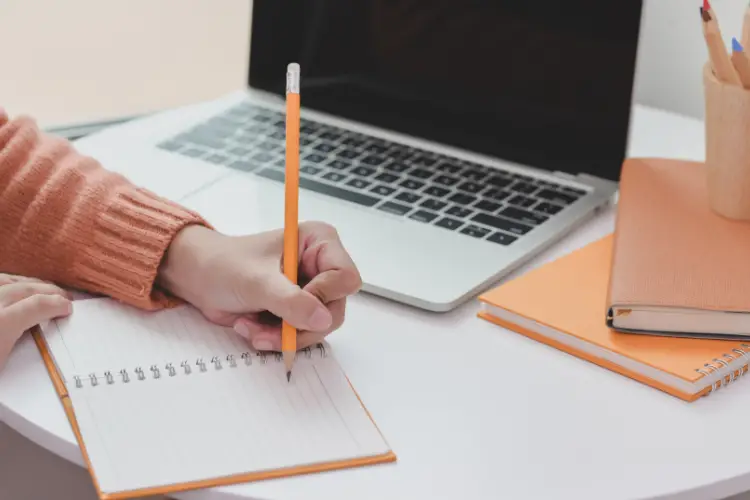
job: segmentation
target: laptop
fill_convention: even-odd
[[[148,189],[197,210],[220,231],[238,235],[284,227],[284,98],[286,67],[290,61],[301,64],[301,143],[300,218],[332,224],[362,273],[363,291],[430,311],[448,311],[475,297],[615,200],[621,164],[626,155],[642,4],[635,0],[578,0],[541,2],[458,0],[253,0],[247,88],[215,99],[133,120],[77,141],[78,149]]]

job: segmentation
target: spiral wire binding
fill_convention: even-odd
[[[222,370],[226,364],[231,370],[237,368],[242,364],[250,367],[253,363],[253,356],[251,352],[243,352],[240,357],[241,363],[238,362],[233,354],[228,355],[224,360],[219,356],[213,356],[209,362],[216,371]],[[157,365],[151,365],[148,370],[151,379],[160,379],[164,372],[168,377],[173,377],[180,373],[173,363],[167,363],[162,369]],[[313,350],[317,350],[321,358],[326,357],[328,353],[325,345],[321,343],[313,347],[304,348],[298,352],[297,356],[301,355],[308,359],[312,357]],[[269,357],[273,357],[275,362],[280,362],[283,358],[282,353],[255,352],[261,364],[266,364]],[[209,371],[209,366],[202,357],[198,357],[195,362],[199,374]],[[150,377],[140,365],[133,370],[137,380],[142,381]],[[194,373],[190,361],[184,360],[179,365],[186,376]],[[110,371],[106,371],[103,376],[107,385],[115,384],[117,380],[114,374]],[[127,369],[121,369],[118,373],[123,383],[129,383],[132,379]],[[95,387],[99,385],[99,378],[94,372],[88,375],[90,387]],[[77,375],[73,377],[76,388],[84,388],[83,379]]]
[[[731,349],[734,355],[726,353],[720,358],[715,358],[709,363],[705,363],[703,368],[696,369],[697,372],[707,377],[713,374],[720,373],[722,369],[729,368],[729,373],[721,376],[712,384],[708,394],[718,391],[721,388],[730,385],[739,379],[748,372],[750,365],[750,344],[742,343],[740,348]],[[737,360],[743,360],[743,363],[738,370],[732,369],[730,363]],[[729,382],[724,382],[727,376],[729,377]]]

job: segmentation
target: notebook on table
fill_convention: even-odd
[[[97,490],[102,499],[130,498],[395,461],[395,456],[325,343],[299,352],[291,382],[287,382],[283,363],[276,354],[254,352],[229,329],[211,324],[196,310],[187,306],[152,313],[139,311],[107,299],[75,301],[73,315],[53,322],[33,334],[69,418]]]
[[[641,335],[617,332],[606,325],[607,299],[614,236],[611,234],[497,287],[480,296],[481,304],[480,317],[515,332],[685,400],[694,401],[737,380],[748,371],[750,356],[750,342]]]
[[[668,159],[629,159],[623,164],[617,214],[608,307],[610,327],[632,333],[750,340],[750,223],[726,219],[714,213],[709,207],[706,167],[703,163]]]

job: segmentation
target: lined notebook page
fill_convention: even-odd
[[[72,316],[50,324],[44,333],[53,356],[64,376],[94,473],[103,493],[122,492],[269,470],[380,455],[390,451],[387,444],[367,414],[329,350],[317,348],[298,356],[291,384],[287,382],[282,363],[273,356],[260,357],[230,331],[211,324],[189,307],[155,313],[140,313],[105,299],[94,299],[75,303]],[[193,361],[189,375],[181,365],[183,360]],[[140,381],[134,371],[143,366],[145,379]],[[196,357],[205,360],[205,372],[195,364]],[[215,355],[221,359],[220,370],[209,360]],[[236,357],[234,366],[225,360],[230,353]],[[122,369],[129,373],[129,382],[123,382]],[[165,367],[170,362],[175,369],[173,376]],[[253,353],[248,361],[241,357],[243,352]],[[151,365],[160,369],[156,379]],[[113,378],[108,381],[105,372],[112,372]],[[77,375],[81,380],[80,388],[74,381]],[[96,386],[89,375],[95,374]]]

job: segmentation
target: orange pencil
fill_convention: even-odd
[[[298,280],[298,209],[299,187],[299,154],[300,116],[300,66],[296,63],[290,63],[287,68],[286,83],[286,139],[285,192],[285,209],[283,271],[285,275],[292,283],[297,284]],[[296,342],[297,332],[295,327],[283,320],[282,325],[282,351],[288,382],[291,377],[292,368],[297,350]]]
[[[733,66],[729,55],[724,44],[718,22],[709,4],[708,0],[704,0],[704,5],[700,9],[702,21],[704,37],[707,44],[710,59],[715,75],[720,81],[734,85],[741,86],[740,80]]]

